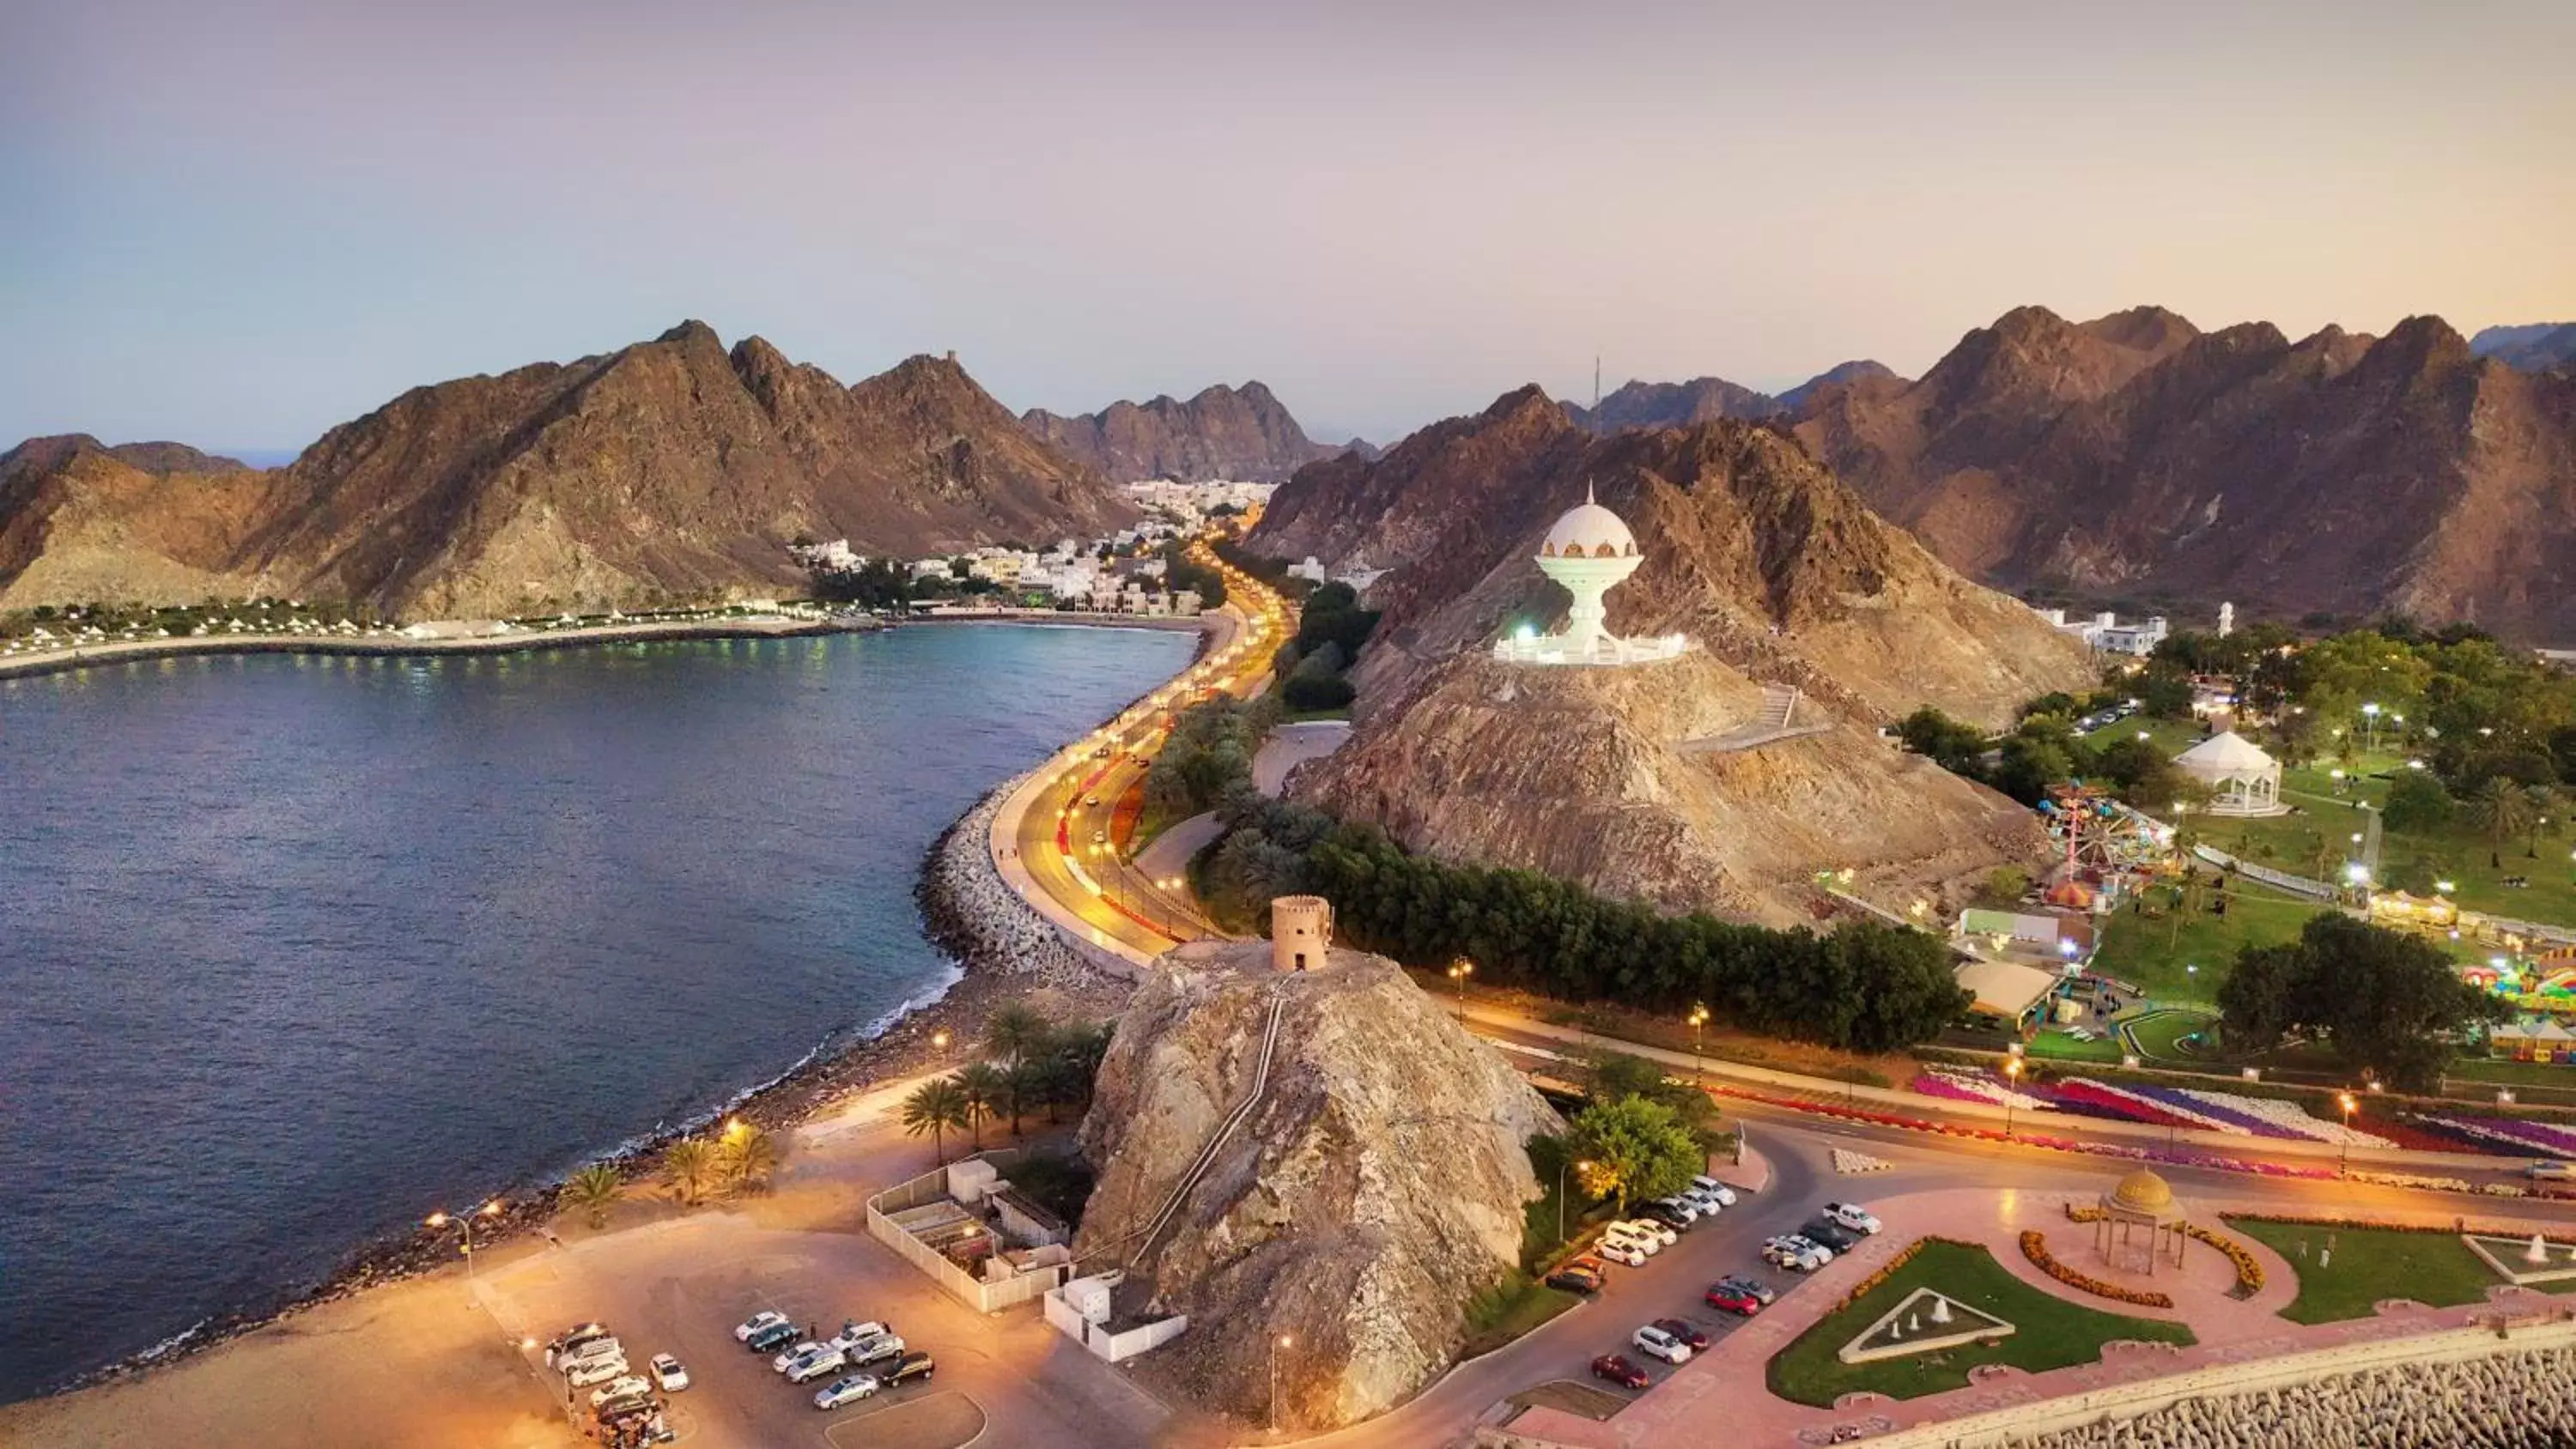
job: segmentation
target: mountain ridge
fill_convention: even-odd
[[[1030,408],[1018,421],[1037,437],[1118,482],[1168,478],[1184,482],[1227,481],[1278,482],[1306,463],[1334,456],[1350,447],[1315,443],[1265,384],[1253,379],[1238,386],[1216,383],[1182,402],[1165,393],[1142,403],[1120,399],[1097,412],[1067,416]]]

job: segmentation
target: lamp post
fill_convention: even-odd
[[[462,1234],[462,1251],[470,1278],[472,1274],[473,1228],[476,1219],[497,1217],[503,1210],[504,1205],[501,1199],[495,1198],[466,1214],[451,1214],[443,1210],[434,1211],[425,1221],[425,1226],[433,1230],[442,1230],[451,1225],[459,1226]]]
[[[2371,750],[2376,751],[2376,723],[2381,707],[2376,703],[2366,703],[2361,707],[2367,723],[2368,745]]]
[[[1277,1405],[1277,1375],[1279,1350],[1293,1345],[1293,1336],[1282,1333],[1272,1341],[1270,1359],[1270,1432],[1275,1435],[1278,1428]]]
[[[1687,1020],[1693,1032],[1694,1048],[1694,1086],[1704,1086],[1704,1072],[1702,1064],[1702,1030],[1709,1017],[1709,1012],[1705,1005],[1695,1003]]]
[[[1461,959],[1448,968],[1447,975],[1457,986],[1457,1019],[1463,1030],[1464,995],[1467,978],[1472,975],[1474,967],[1472,962]]]
[[[2347,1175],[2351,1130],[2350,1124],[2358,1103],[2349,1090],[2338,1093],[2338,1104],[2342,1113],[2344,1132],[2341,1140],[2338,1165],[2338,1178]]]
[[[2009,1140],[2013,1134],[2014,1099],[2017,1095],[2017,1082],[2022,1070],[2022,1060],[2018,1056],[2007,1059],[2005,1068],[2008,1081],[2008,1089],[2006,1101],[2007,1115],[2005,1137]]]

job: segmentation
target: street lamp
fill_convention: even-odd
[[[944,1055],[951,1041],[951,1032],[945,1028],[941,1028],[933,1032],[932,1044],[936,1052]]]
[[[2022,1058],[2012,1057],[2007,1060],[2005,1069],[2008,1080],[2008,1090],[2005,1104],[2007,1111],[2005,1135],[2008,1141],[2012,1136],[2013,1114],[2018,1078],[2022,1070]]]
[[[1293,1346],[1293,1336],[1284,1333],[1277,1336],[1272,1342],[1270,1358],[1270,1430],[1274,1435],[1278,1429],[1277,1406],[1277,1384],[1278,1350]]]
[[[2358,1104],[2349,1090],[2338,1093],[2338,1104],[2342,1112],[2344,1130],[2338,1164],[2338,1178],[2347,1175],[2351,1131],[2350,1122]]]
[[[496,1218],[503,1210],[504,1205],[501,1199],[496,1198],[467,1213],[451,1214],[443,1210],[434,1211],[425,1221],[425,1225],[436,1232],[454,1224],[462,1230],[462,1251],[470,1278],[472,1274],[473,1231],[476,1218]]]
[[[1464,995],[1467,978],[1472,974],[1474,967],[1472,962],[1461,959],[1450,966],[1447,971],[1447,976],[1457,985],[1457,1018],[1459,1025],[1463,1028]]]
[[[2381,707],[2375,703],[2366,703],[2361,707],[2367,721],[2369,749],[2376,750],[2376,723]]]
[[[1704,1086],[1704,1073],[1702,1065],[1702,1031],[1709,1018],[1709,1012],[1705,1004],[1695,1004],[1687,1020],[1693,1031],[1694,1049],[1694,1086]]]

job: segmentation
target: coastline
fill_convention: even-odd
[[[280,635],[258,635],[118,641],[0,659],[0,679],[41,676],[94,666],[200,655],[293,654],[398,657],[501,654],[587,647],[628,642],[807,637],[871,631],[889,626],[877,621],[845,620],[816,621],[757,616],[731,621],[659,621],[588,628],[430,639]]]
[[[669,1145],[731,1115],[780,1137],[873,1086],[927,1070],[942,1054],[931,1039],[944,1029],[956,1043],[970,1040],[986,1015],[1001,1002],[1045,991],[1096,1017],[1114,1014],[1133,987],[1085,962],[1057,930],[1005,884],[986,847],[993,817],[1043,762],[993,785],[937,836],[923,857],[914,886],[918,924],[950,967],[868,1024],[825,1039],[775,1076],[679,1122],[639,1134],[506,1201],[476,1240],[485,1249],[544,1230],[559,1211],[563,1180],[587,1165],[610,1164],[628,1185],[651,1182]],[[455,1250],[443,1236],[413,1232],[359,1244],[323,1279],[307,1288],[283,1287],[269,1303],[207,1319],[130,1356],[47,1386],[24,1402],[71,1394],[179,1362],[300,1312],[449,1266]],[[790,637],[857,631],[837,624],[747,629],[693,623],[665,629],[620,629],[617,638],[546,636],[478,637],[447,648],[349,646],[373,641],[257,640],[184,641],[214,648],[156,649],[176,641],[137,643],[137,652],[52,660],[36,674],[179,653],[491,653],[531,647],[574,647],[632,639]],[[1190,665],[1207,653],[1229,617],[1212,610],[1198,618],[1155,621],[1086,615],[951,619],[942,622],[1055,623],[1063,627],[1187,627],[1201,634]]]

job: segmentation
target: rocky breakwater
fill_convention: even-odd
[[[2187,1399],[2150,1414],[2004,1442],[2018,1449],[2346,1449],[2350,1446],[2478,1446],[2482,1449],[2515,1449],[2576,1443],[2576,1405],[2567,1388],[2576,1378],[2576,1351],[2509,1352],[2433,1368],[2413,1365],[2380,1368],[2245,1394]]]
[[[1277,1356],[1281,1424],[1319,1430],[1360,1420],[1399,1403],[1439,1375],[1462,1350],[1469,1300],[1518,1264],[1525,1203],[1541,1194],[1524,1143],[1563,1124],[1493,1050],[1473,1040],[1386,959],[1337,949],[1319,971],[1274,972],[1267,943],[1198,942],[1167,954],[1121,1019],[1081,1133],[1085,1156],[1101,1170],[1076,1246],[1081,1257],[1103,1267],[1126,1266],[1155,1308],[1189,1315],[1189,1332],[1152,1355],[1151,1366],[1204,1406],[1256,1418],[1268,1412],[1273,1343],[1285,1334],[1292,1345]],[[1260,1070],[1274,1004],[1278,1023],[1265,1079]],[[1259,1080],[1263,1088],[1246,1116],[1225,1131]],[[1177,1209],[1155,1230],[1178,1188]],[[1190,1172],[1223,1136],[1199,1175]]]
[[[1005,882],[992,857],[989,841],[996,812],[1028,778],[1025,774],[1004,782],[946,830],[928,853],[916,891],[927,936],[970,968],[1038,979],[1047,985],[1072,985],[1098,974],[1057,928]]]

